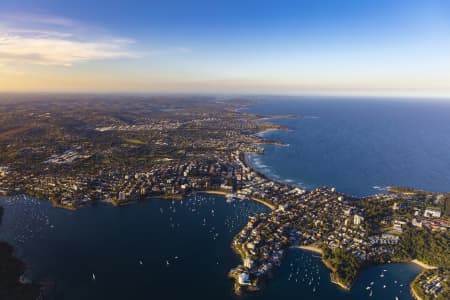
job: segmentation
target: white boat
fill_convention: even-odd
[[[232,203],[234,199],[234,194],[227,194],[226,197],[226,202],[228,203]]]
[[[96,280],[95,274],[93,272],[92,276],[92,280]]]
[[[371,297],[373,293],[373,290],[371,290],[369,296]]]
[[[139,260],[139,264],[142,265],[143,265],[143,264],[142,260]]]
[[[166,266],[169,267],[170,265],[170,264],[168,260],[166,260]]]

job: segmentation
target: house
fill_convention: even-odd
[[[440,210],[432,209],[429,208],[425,210],[424,215],[425,217],[434,218],[440,218],[441,216],[441,212]]]
[[[354,216],[354,220],[353,218],[354,225],[361,225],[364,220],[364,217],[360,216],[362,215],[356,214]]]

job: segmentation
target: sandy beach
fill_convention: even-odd
[[[264,200],[253,197],[252,196],[251,200],[255,201],[271,209],[271,210],[275,210],[276,209],[275,205],[271,204]]]
[[[413,263],[425,269],[437,269],[437,267],[426,264],[416,259],[412,260],[411,263]]]
[[[259,203],[267,207],[272,210],[274,210],[276,209],[275,205],[271,204],[264,200],[253,197],[250,199]],[[229,192],[214,190],[209,190],[207,191],[202,191],[203,193],[215,195],[220,195],[225,196],[231,193]]]
[[[322,249],[321,249],[314,245],[304,245],[302,246],[297,246],[297,248],[304,250],[305,250],[317,253],[322,255],[323,253]]]
[[[284,129],[276,128],[268,128],[270,129],[266,129],[262,131],[260,131],[257,133],[256,134],[257,136],[262,137],[267,133],[274,131],[277,131],[282,130]]]
[[[221,195],[225,196],[231,193],[229,192],[222,191],[216,190],[209,190],[205,191],[200,191],[196,193],[203,193],[201,192],[208,194],[217,195]]]

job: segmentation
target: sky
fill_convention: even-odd
[[[160,1],[146,0],[110,1],[98,0],[0,0],[0,92],[144,92],[270,94],[392,95],[437,96],[450,97],[450,0],[326,0],[264,1],[166,0]]]

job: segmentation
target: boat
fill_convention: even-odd
[[[142,260],[139,260],[139,264],[142,265],[143,265],[143,264]]]
[[[369,286],[367,286],[366,289],[367,290],[371,289],[371,287]]]
[[[170,264],[168,260],[166,260],[166,266],[169,267],[170,265]]]
[[[92,276],[92,280],[96,280],[95,274],[93,272]]]
[[[371,290],[369,296],[371,297],[373,293],[373,290]]]
[[[386,288],[386,285],[383,285],[383,288]]]
[[[232,194],[227,194],[226,197],[226,202],[228,203],[232,203],[234,200],[234,195]]]

